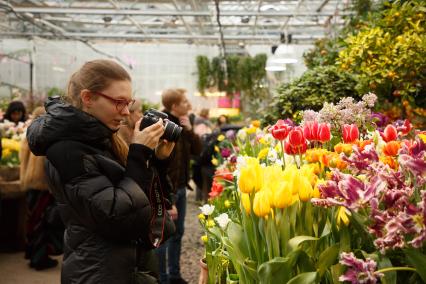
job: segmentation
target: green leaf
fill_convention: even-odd
[[[418,251],[414,249],[405,249],[404,251],[407,257],[409,263],[410,263],[416,268],[417,272],[423,281],[426,283],[426,268],[425,270],[426,264],[426,255],[425,255]]]
[[[320,277],[322,277],[322,276],[325,272],[331,265],[335,264],[339,254],[340,244],[336,244],[330,247],[329,247],[324,251],[323,251],[319,257],[317,264],[319,264],[317,266]]]
[[[390,271],[384,273],[384,277],[381,278],[381,283],[386,284],[396,284],[397,279],[397,275],[396,271]],[[389,258],[382,256],[378,263],[378,269],[381,269],[393,266]]]
[[[308,236],[298,236],[289,240],[289,245],[291,249],[291,250],[295,250],[302,242],[306,241],[315,240],[315,241],[319,239],[319,238]]]
[[[316,283],[317,273],[318,272],[305,272],[307,273],[302,273],[292,278],[289,282],[288,280],[287,284],[305,284]]]
[[[258,277],[261,284],[286,283],[290,278],[292,274],[291,267],[288,256],[284,258],[282,257],[276,257],[271,260],[260,265],[258,269]]]

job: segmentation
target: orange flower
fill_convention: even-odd
[[[372,139],[368,139],[370,140],[357,141],[357,145],[361,152],[362,151],[363,151],[365,147],[365,146],[369,145],[373,143],[373,140]]]
[[[390,156],[381,156],[380,159],[384,164],[389,165],[389,167],[395,170],[399,169],[398,168],[398,164],[395,158],[394,158]]]
[[[400,148],[400,143],[397,141],[391,141],[387,143],[386,143],[384,147],[383,148],[383,153],[387,156],[395,156],[397,155]]]

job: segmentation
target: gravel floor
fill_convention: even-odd
[[[194,193],[188,190],[187,203],[187,211],[181,259],[182,277],[192,284],[197,284],[200,270],[198,263],[203,253],[203,247],[200,240],[202,233],[198,223],[197,215],[200,213],[199,208],[200,205],[194,202]],[[15,284],[19,283],[32,284],[51,284],[60,283],[60,267],[43,271],[36,271],[29,268],[22,251],[17,253],[0,253],[0,283],[5,284]],[[61,263],[61,257],[55,257]]]

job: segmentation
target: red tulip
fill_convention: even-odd
[[[285,139],[288,136],[290,128],[284,121],[285,120],[278,120],[276,124],[269,129],[271,133],[274,138],[281,141]]]
[[[309,121],[305,123],[303,130],[304,135],[307,140],[312,141],[318,141],[318,122],[314,121]]]
[[[343,127],[343,137],[344,143],[351,143],[355,142],[358,138],[359,134],[359,132],[358,128],[356,124],[350,124],[352,125],[345,124]]]
[[[323,143],[330,141],[331,137],[330,124],[325,123],[321,123],[319,126],[318,133],[318,140]]]
[[[388,142],[396,140],[398,136],[398,133],[396,127],[390,124],[389,125],[388,124],[384,130],[384,132],[382,135],[383,140],[386,142]]]
[[[291,130],[290,131],[288,135],[289,137],[289,142],[293,147],[302,145],[306,141],[304,136],[303,131],[301,127],[296,127]]]
[[[305,139],[304,143],[296,146],[294,146],[288,142],[285,142],[284,147],[285,153],[289,155],[292,155],[301,154],[305,153],[307,149],[307,144]]]
[[[214,198],[218,196],[222,193],[223,189],[223,185],[222,185],[219,183],[215,181],[214,180],[211,188],[211,192],[210,190],[209,195],[212,198]]]

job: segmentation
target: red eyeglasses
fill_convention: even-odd
[[[115,104],[117,111],[120,112],[127,106],[129,110],[135,102],[135,99],[130,100],[122,99],[115,99],[107,95],[100,92],[92,92],[92,93],[100,96],[105,98]]]

